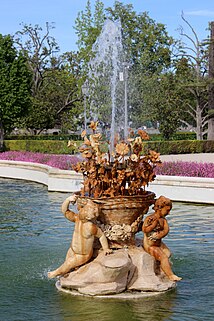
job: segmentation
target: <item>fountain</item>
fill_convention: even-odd
[[[171,273],[161,271],[160,265],[155,259],[154,244],[160,253],[165,250],[168,262],[169,250],[160,239],[168,234],[168,225],[165,219],[172,206],[170,200],[166,198],[155,199],[154,193],[146,191],[145,186],[155,178],[153,169],[159,162],[159,154],[150,152],[142,157],[138,157],[143,145],[141,140],[147,138],[145,132],[140,132],[142,137],[130,138],[129,143],[117,143],[113,160],[109,157],[105,158],[100,149],[101,137],[99,133],[94,132],[88,137],[84,133],[84,145],[81,150],[87,161],[79,164],[76,169],[85,175],[84,188],[76,195],[68,196],[63,203],[62,211],[69,220],[75,220],[76,233],[85,231],[90,242],[96,235],[100,242],[93,244],[93,252],[88,255],[85,262],[81,261],[82,265],[69,273],[62,276],[56,284],[58,289],[77,296],[60,295],[54,289],[52,282],[47,281],[46,275],[47,271],[61,263],[61,255],[66,251],[64,239],[70,239],[70,228],[62,217],[58,215],[58,207],[65,197],[63,193],[48,193],[45,186],[18,180],[0,179],[0,208],[1,252],[2,256],[1,269],[1,317],[5,320],[93,320],[98,317],[100,321],[117,320],[123,315],[123,321],[142,319],[146,321],[157,320],[213,320],[213,266],[213,207],[209,205],[180,203],[173,203],[173,215],[168,216],[173,236],[168,241],[177,255],[173,258],[174,267],[187,281],[181,283],[178,291],[167,291],[174,288],[178,277]],[[84,235],[80,234],[80,242],[75,245],[82,246],[80,256],[84,256],[88,246],[81,240]],[[154,212],[143,219],[149,208],[155,202]],[[91,300],[91,296],[113,298],[113,300]],[[143,297],[143,300],[131,300],[124,302],[120,299]],[[74,202],[77,202],[79,214],[75,214]],[[91,125],[92,132],[96,130],[96,122]],[[72,248],[76,238],[74,228],[74,234]],[[68,258],[73,253],[69,249]],[[156,237],[161,232],[161,238]],[[157,297],[158,293],[163,295]]]
[[[94,56],[89,63],[89,84],[91,84],[92,94],[92,98],[91,107],[93,111],[94,105],[96,105],[94,112],[92,112],[93,117],[96,121],[96,118],[99,113],[98,107],[101,103],[102,106],[107,105],[108,110],[106,110],[105,115],[102,115],[100,120],[108,119],[109,111],[109,106],[111,106],[111,118],[109,118],[108,123],[111,123],[110,132],[110,146],[112,151],[114,148],[114,143],[115,133],[119,131],[121,135],[123,129],[126,130],[127,126],[124,117],[124,108],[120,91],[121,91],[119,79],[119,74],[122,68],[124,58],[123,53],[121,26],[121,22],[114,22],[108,19],[105,22],[101,32],[99,36],[94,44],[92,49]],[[98,95],[104,91],[105,95],[101,97]],[[98,96],[96,103],[94,96]],[[119,95],[121,99],[118,99]]]
[[[72,168],[83,174],[84,180],[82,189],[64,201],[62,207],[62,211],[66,218],[75,223],[72,241],[64,262],[56,269],[48,273],[49,278],[61,277],[56,285],[58,289],[76,294],[95,296],[124,295],[129,296],[163,292],[174,288],[179,278],[172,271],[169,259],[171,255],[170,251],[161,239],[168,234],[169,228],[165,216],[169,214],[172,206],[171,201],[164,197],[155,200],[155,193],[146,190],[146,186],[155,179],[154,168],[160,163],[159,154],[154,151],[145,152],[143,141],[150,138],[143,130],[138,130],[138,137],[132,130],[127,136],[127,124],[124,124],[124,119],[127,123],[127,114],[123,115],[123,122],[120,117],[123,112],[121,112],[118,93],[119,87],[118,77],[120,69],[123,64],[121,27],[120,23],[115,23],[106,19],[101,33],[93,47],[94,55],[89,64],[89,82],[93,91],[92,107],[95,104],[98,84],[103,88],[110,87],[109,101],[104,100],[103,104],[111,102],[112,109],[111,116],[111,135],[110,142],[104,141],[98,129],[97,115],[90,125],[89,135],[85,129],[82,133],[83,144],[79,149],[85,161],[79,163]],[[144,215],[154,203],[155,212],[143,222]],[[78,215],[69,209],[69,204],[77,202]],[[121,132],[121,124],[123,124],[124,134],[123,140],[116,136],[116,129]],[[137,240],[135,236],[140,231],[144,231],[144,240]]]
[[[139,136],[133,138],[129,137],[127,142],[123,141],[116,143],[114,154],[110,158],[110,145],[107,154],[102,151],[103,146],[102,136],[97,130],[98,122],[92,122],[90,126],[92,134],[88,135],[84,129],[83,134],[84,142],[80,149],[85,161],[81,162],[74,166],[75,171],[82,173],[84,177],[83,188],[75,194],[69,197],[63,202],[62,211],[66,218],[75,223],[73,238],[64,263],[53,271],[48,273],[49,278],[60,277],[56,287],[63,291],[69,291],[73,294],[80,294],[94,296],[136,296],[167,291],[174,288],[179,278],[172,271],[169,259],[171,255],[170,251],[161,239],[168,234],[169,227],[165,216],[169,214],[172,205],[170,200],[162,196],[155,201],[155,194],[146,190],[147,184],[155,179],[154,168],[160,164],[159,154],[154,151],[150,151],[142,157],[143,140],[148,139],[148,135],[142,130],[138,131]],[[149,206],[154,204],[155,212],[143,221],[143,217],[149,211]],[[137,240],[134,235],[141,230],[144,232],[144,240]],[[78,214],[69,209],[69,204],[77,202]],[[99,239],[99,242],[95,243],[95,238]]]

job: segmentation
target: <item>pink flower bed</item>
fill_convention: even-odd
[[[30,162],[43,164],[51,166],[56,168],[68,170],[72,170],[72,165],[76,163],[81,160],[80,157],[73,155],[57,155],[37,153],[27,152],[21,151],[23,152],[15,151],[10,151],[6,152],[0,153],[0,160],[9,160]],[[176,162],[163,162],[162,166],[156,168],[154,172],[158,175],[180,176],[197,177],[203,177],[214,178],[214,163],[206,163],[186,162],[178,161]]]
[[[156,175],[161,175],[178,176],[197,177],[201,177],[214,178],[214,163],[206,163],[188,162],[179,161],[175,162],[163,162],[162,166],[156,168],[155,171]]]
[[[72,165],[77,163],[80,159],[79,157],[72,155],[56,155],[50,154],[36,153],[20,151],[10,151],[6,152],[0,153],[0,160],[5,160],[22,161],[27,162],[38,163],[48,165],[57,168],[61,169],[70,170],[72,169]]]

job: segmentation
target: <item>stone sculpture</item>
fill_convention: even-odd
[[[75,203],[76,199],[76,195],[72,195],[65,200],[62,205],[62,211],[66,218],[71,221],[75,223],[75,227],[71,244],[66,256],[65,262],[61,266],[55,270],[48,273],[48,278],[53,278],[62,275],[64,275],[69,272],[73,269],[84,264],[90,260],[93,254],[93,246],[95,237],[99,238],[101,244],[105,254],[109,254],[113,251],[108,248],[108,242],[104,234],[99,227],[98,227],[91,221],[99,215],[98,209],[92,201],[88,200],[85,206],[79,209],[79,214],[75,214],[74,212],[69,210],[69,203]]]
[[[114,153],[103,153],[102,147],[103,143],[102,136],[97,130],[98,122],[90,122],[90,136],[84,130],[82,134],[84,141],[79,150],[85,160],[75,165],[73,169],[83,174],[83,187],[79,192],[65,200],[62,206],[62,211],[66,218],[76,223],[71,244],[64,263],[57,269],[47,274],[49,278],[61,276],[57,284],[58,289],[86,295],[117,295],[123,293],[163,292],[175,287],[176,281],[181,280],[172,271],[169,261],[170,251],[162,241],[163,237],[167,235],[169,228],[165,217],[170,211],[172,205],[169,199],[161,197],[155,202],[155,192],[146,191],[147,184],[155,179],[155,167],[161,164],[158,153],[149,150],[147,154],[141,155],[144,148],[143,140],[149,139],[148,134],[141,130],[138,131],[138,136],[134,138],[134,132],[130,131],[130,136],[126,141],[116,142]],[[144,239],[143,247],[140,239],[139,243],[134,235],[141,230],[143,225]],[[149,208],[154,202],[155,213],[146,218],[144,224],[143,219]],[[77,202],[78,215],[69,209],[69,203]],[[100,240],[96,245],[95,236]]]
[[[125,243],[118,250],[112,242],[113,250],[109,248],[108,241],[102,230],[97,226],[100,212],[99,205],[87,198],[84,206],[80,201],[78,206],[79,214],[75,214],[73,211],[69,210],[69,203],[75,203],[78,197],[77,195],[72,195],[65,200],[62,205],[62,211],[66,218],[75,223],[75,227],[71,244],[64,263],[60,267],[53,271],[48,273],[49,278],[60,276],[57,286],[60,290],[64,290],[85,295],[95,296],[139,292],[137,293],[154,292],[161,292],[166,291],[175,287],[175,281],[182,279],[174,275],[169,264],[170,251],[161,240],[168,232],[169,228],[165,217],[169,212],[171,208],[171,201],[162,196],[155,202],[155,213],[146,218],[142,228],[144,232],[144,249],[140,244],[140,240],[135,240],[135,243]],[[102,248],[95,246],[95,236],[99,239]],[[159,266],[156,261],[161,261]]]
[[[161,196],[156,200],[154,208],[155,212],[146,218],[143,224],[142,231],[144,232],[144,236],[143,245],[146,252],[153,256],[156,260],[160,262],[161,269],[167,275],[169,279],[173,281],[178,281],[182,279],[175,275],[172,271],[171,266],[169,260],[171,253],[167,246],[162,242],[162,238],[168,234],[169,230],[169,226],[165,217],[168,215],[172,207],[172,203],[171,200],[163,196]]]

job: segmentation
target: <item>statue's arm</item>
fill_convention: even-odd
[[[95,236],[98,237],[100,242],[105,254],[109,254],[113,252],[112,251],[109,247],[107,238],[106,237],[100,228],[96,226],[96,232]]]
[[[168,234],[169,230],[169,226],[167,221],[164,219],[164,223],[163,230],[156,232],[157,238],[160,239],[164,237]]]
[[[70,203],[74,204],[76,201],[77,197],[75,194],[71,196],[67,198],[66,198],[62,205],[61,210],[62,208],[62,213],[64,214],[67,219],[74,222],[77,215],[77,214],[70,210],[69,209],[69,205]]]
[[[155,217],[147,217],[144,222],[143,225],[142,230],[144,233],[148,233],[152,231],[157,225],[158,221]]]

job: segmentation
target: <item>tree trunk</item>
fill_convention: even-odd
[[[0,151],[1,153],[4,149],[4,130],[2,121],[0,118]]]
[[[196,136],[197,136],[196,139],[199,140],[203,140],[203,134],[202,117],[202,108],[200,104],[200,100],[198,97],[196,108]]]
[[[210,140],[214,140],[214,21],[212,22],[211,23],[211,34],[210,39],[209,58],[209,77],[211,82],[209,88],[208,107],[209,120],[208,121],[208,134],[207,139]]]

